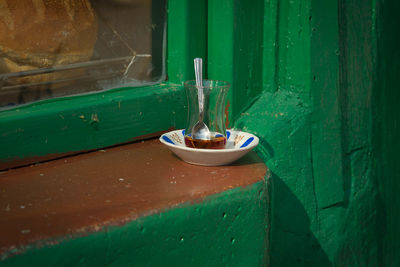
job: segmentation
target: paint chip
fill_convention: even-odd
[[[22,232],[20,233],[24,234],[28,234],[32,231],[29,229],[25,229],[20,231]]]
[[[20,206],[21,209],[25,209],[25,206],[23,205]]]
[[[99,118],[98,117],[97,113],[93,113],[91,116],[91,121],[94,122],[100,122]]]
[[[42,173],[38,174],[42,177],[45,175]]]
[[[124,180],[124,178],[119,178],[118,181],[123,182]]]
[[[85,116],[84,115],[80,115],[79,118],[81,119],[85,119]]]

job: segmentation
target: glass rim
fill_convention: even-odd
[[[230,87],[230,83],[226,81],[221,80],[203,79],[203,82],[205,81],[221,83],[220,85],[205,86],[204,83],[202,87],[203,88],[219,88]],[[184,84],[185,87],[193,87],[197,88],[195,80],[187,80],[189,81],[185,81]]]

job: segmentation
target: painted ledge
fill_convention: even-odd
[[[190,206],[200,204],[210,196],[235,188],[248,188],[252,185],[263,183],[267,168],[253,151],[231,166],[205,167],[190,165],[181,161],[156,140],[149,140],[79,155],[6,171],[0,174],[0,255],[4,259],[13,254],[19,254],[26,247],[39,247],[53,244],[51,240],[86,236],[103,230],[110,226],[121,227],[144,216],[169,211],[185,202]]]

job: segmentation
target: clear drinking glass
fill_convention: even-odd
[[[202,139],[192,139],[192,131],[193,127],[199,120],[199,110],[198,91],[195,80],[186,81],[185,83],[188,105],[188,114],[184,137],[186,146],[194,148],[213,149],[221,149],[225,148],[226,140],[225,110],[226,102],[226,96],[230,86],[229,82],[213,80],[203,80],[204,108],[204,122],[208,127],[210,134],[209,139],[206,140]]]

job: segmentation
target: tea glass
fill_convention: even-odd
[[[221,149],[225,148],[226,142],[226,119],[225,114],[226,98],[230,85],[228,82],[215,80],[203,80],[204,110],[204,114],[203,121],[207,126],[211,134],[205,139],[192,139],[192,133],[193,127],[199,120],[199,112],[198,89],[194,80],[184,82],[185,90],[187,95],[188,111],[187,120],[184,137],[186,146],[189,147],[203,149]]]

